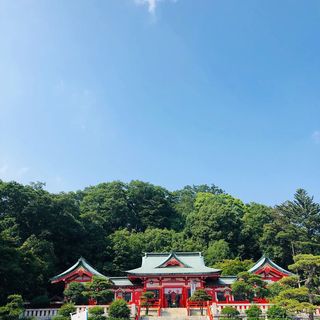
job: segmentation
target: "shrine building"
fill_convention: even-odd
[[[92,281],[93,276],[98,276],[106,278],[111,281],[115,299],[120,298],[124,299],[129,303],[138,304],[143,291],[152,291],[154,294],[154,299],[160,301],[161,307],[165,308],[170,307],[185,307],[188,299],[196,289],[204,289],[212,298],[212,302],[219,302],[232,303],[239,300],[232,295],[231,288],[232,283],[236,280],[236,276],[221,276],[221,270],[208,267],[205,265],[203,255],[199,252],[172,252],[170,253],[146,253],[142,258],[142,264],[138,268],[126,271],[127,276],[121,277],[108,277],[100,273],[87,263],[84,258],[80,258],[72,267],[51,279],[52,283],[64,282],[66,287],[70,282],[87,282]],[[280,267],[267,257],[264,256],[247,271],[261,276],[263,280],[270,282],[274,282],[293,274],[288,271]],[[258,303],[267,301],[255,301]]]

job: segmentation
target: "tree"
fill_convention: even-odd
[[[246,316],[247,316],[247,320],[259,320],[259,317],[260,319],[262,313],[261,309],[257,306],[255,305],[251,305],[250,308],[245,310]]]
[[[212,299],[212,298],[206,291],[202,289],[197,289],[199,290],[194,291],[191,297],[190,296],[190,301],[193,301],[198,303],[200,307],[201,312],[201,316],[203,316],[203,310],[205,305],[207,301],[211,301]]]
[[[112,301],[114,295],[112,291],[110,290],[111,284],[110,280],[107,279],[99,276],[94,276],[91,282],[87,283],[86,286],[86,291],[84,295],[93,299],[99,304],[106,304]]]
[[[207,246],[212,242],[222,239],[230,244],[230,250],[233,255],[237,255],[238,250],[242,248],[241,239],[242,218],[245,210],[245,206],[240,200],[224,194],[215,195],[207,193],[199,193],[196,198],[194,211],[187,217],[186,226],[186,234],[194,240]]]
[[[85,286],[83,283],[75,282],[71,282],[66,288],[63,293],[65,295],[64,296],[68,302],[76,304],[84,304],[88,302],[88,300],[85,296]]]
[[[102,307],[96,306],[95,307],[89,308],[89,320],[106,320],[106,316],[104,314],[104,309]]]
[[[17,320],[22,316],[24,309],[23,304],[23,300],[21,296],[22,295],[9,295],[7,299],[7,303],[4,307],[0,307],[0,319],[3,320]]]
[[[149,308],[152,304],[152,300],[154,297],[154,293],[150,291],[147,291],[143,292],[140,299],[141,301],[141,306],[144,306],[146,309],[146,313],[144,314],[148,315]]]
[[[232,307],[228,306],[225,306],[221,311],[221,315],[220,320],[234,320],[238,319],[239,313],[240,312],[236,309]]]
[[[62,305],[60,309],[59,308],[57,315],[52,319],[55,320],[70,320],[70,314],[74,313],[76,310],[74,304],[68,303],[63,305]]]
[[[128,183],[128,205],[134,217],[135,222],[134,229],[138,231],[143,231],[148,228],[158,228],[177,229],[181,228],[180,217],[174,208],[174,199],[172,194],[164,188],[141,181],[135,180]]]
[[[261,279],[261,277],[257,275],[246,272],[242,272],[238,274],[237,279],[231,286],[233,295],[237,297],[240,300],[248,300],[251,302],[256,298],[265,298],[268,294],[267,283]]]
[[[129,319],[130,315],[130,310],[126,302],[122,299],[118,299],[111,303],[110,307],[109,308],[109,317],[119,319]]]
[[[205,256],[205,260],[208,265],[212,265],[217,262],[221,261],[225,259],[230,258],[231,254],[230,250],[229,245],[226,241],[221,239],[222,240],[214,241],[211,243],[206,251]]]
[[[244,243],[251,244],[246,247],[244,254],[245,257],[249,257],[255,259],[255,260],[260,258],[262,254],[261,249],[261,239],[263,235],[263,231],[264,225],[272,222],[274,215],[274,209],[270,207],[261,204],[255,203],[251,203],[246,205],[245,213],[242,219],[243,223],[243,227],[241,233]]]
[[[275,305],[272,305],[267,311],[267,315],[268,319],[277,320],[283,319],[287,319],[287,313],[285,309],[279,306]]]
[[[294,264],[290,265],[289,269],[297,273],[299,277],[299,283],[303,284],[303,286],[296,288],[287,288],[279,293],[279,294],[275,299],[279,305],[284,306],[288,311],[295,312],[300,312],[304,311],[309,313],[309,318],[313,320],[313,315],[314,311],[317,307],[320,302],[320,290],[319,286],[320,272],[320,256],[316,256],[309,254],[300,254],[294,257]]]
[[[309,196],[306,191],[302,189],[298,189],[295,194],[293,201],[287,201],[280,205],[275,207],[273,222],[265,224],[264,233],[261,239],[261,247],[264,252],[275,259],[275,261],[285,265],[292,262],[292,256],[301,253],[320,254],[320,247],[319,243],[320,239],[320,234],[318,226],[320,222],[320,205],[314,202],[313,197]]]
[[[251,260],[241,260],[238,258],[234,259],[226,259],[220,262],[216,262],[213,266],[213,267],[218,269],[222,269],[221,275],[236,275],[240,273],[241,272],[245,272],[251,268],[254,264],[255,263]]]

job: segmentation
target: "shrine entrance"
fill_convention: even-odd
[[[164,306],[168,308],[175,308],[184,307],[185,303],[184,304],[183,293],[183,288],[164,288]]]

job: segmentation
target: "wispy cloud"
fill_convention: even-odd
[[[149,13],[153,15],[155,14],[156,10],[157,7],[159,3],[164,1],[168,1],[169,0],[138,0],[134,0],[135,4],[140,5],[142,5],[147,6],[148,10]],[[170,0],[169,1],[173,2],[175,2],[178,0]]]
[[[320,144],[320,130],[316,130],[312,133],[311,137],[314,142],[318,144]]]

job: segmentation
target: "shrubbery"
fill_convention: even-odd
[[[227,306],[221,310],[221,315],[220,320],[230,320],[237,319],[239,315],[239,311],[233,307]]]
[[[109,308],[109,316],[110,318],[123,319],[129,319],[130,315],[130,310],[128,306],[127,305],[126,301],[122,299],[118,299],[111,303],[110,307]]]

